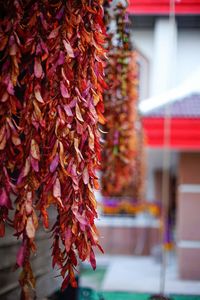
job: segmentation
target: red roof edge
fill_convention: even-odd
[[[145,0],[130,0],[129,3],[128,11],[130,14],[139,15],[169,15],[170,11],[170,1],[168,0],[151,0],[153,1]],[[178,0],[180,1],[175,1],[175,11],[176,15],[196,15],[200,14],[200,0]]]
[[[189,150],[200,150],[200,119],[188,118],[174,118],[170,120],[170,143],[169,147],[172,149]],[[165,147],[164,140],[164,118],[159,118],[143,117],[142,120],[144,130],[146,137],[147,142],[147,146],[154,148],[161,148]]]

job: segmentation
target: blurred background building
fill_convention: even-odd
[[[169,176],[169,213],[172,224],[172,232],[177,251],[179,276],[186,279],[200,279],[200,235],[197,229],[200,225],[200,220],[198,213],[200,206],[200,171],[199,167],[200,161],[200,71],[200,0],[186,0],[174,1],[162,0],[158,1],[140,0],[129,1],[129,12],[132,23],[131,34],[132,42],[138,53],[139,75],[139,106],[146,138],[146,183],[145,200],[155,203],[162,203],[162,189],[163,151],[165,147],[165,131],[164,127],[166,112],[170,120],[169,124],[169,164],[168,168]],[[102,242],[106,252],[113,254],[151,254],[160,242],[159,235],[159,220],[143,213],[134,218],[112,217],[100,217],[99,226],[102,237]]]
[[[200,1],[191,0],[171,1],[154,1],[143,0],[139,1],[130,1],[129,11],[133,18],[133,25],[132,36],[135,46],[145,59],[141,60],[140,101],[140,107],[147,140],[147,167],[146,196],[149,201],[161,200],[162,194],[162,176],[164,140],[165,140],[164,120],[166,116],[170,118],[169,139],[170,156],[169,169],[170,179],[169,204],[170,214],[174,216],[174,220],[179,272],[180,278],[200,279],[200,235],[196,229],[200,227],[200,220],[198,216],[200,205],[200,172],[198,166],[200,162],[199,150],[200,146],[200,71]]]

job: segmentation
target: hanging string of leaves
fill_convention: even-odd
[[[102,160],[102,192],[104,196],[114,197],[115,196],[133,196],[133,188],[131,188],[135,170],[135,161],[137,153],[137,139],[136,124],[137,118],[136,105],[138,96],[137,89],[137,78],[138,72],[135,54],[131,49],[129,39],[129,30],[128,26],[129,22],[125,6],[118,2],[115,13],[113,17],[116,22],[116,34],[112,36],[112,33],[108,38],[108,62],[106,68],[106,78],[109,89],[104,91],[105,114],[106,120],[105,133],[105,145]],[[106,13],[109,15],[109,8],[106,4]],[[112,16],[107,16],[107,19],[112,19]]]
[[[94,171],[99,167],[100,151],[100,137],[98,129],[98,123],[104,123],[102,93],[107,84],[103,81],[105,52],[104,46],[105,32],[103,17],[102,0],[87,0],[25,1],[0,1],[2,12],[0,23],[0,76],[1,80],[0,99],[0,162],[1,166],[0,183],[0,235],[4,236],[6,223],[14,227],[16,237],[23,240],[17,256],[16,267],[22,267],[20,282],[22,289],[21,299],[28,299],[31,288],[35,288],[35,281],[30,262],[30,253],[36,251],[35,238],[39,220],[42,219],[44,227],[49,228],[47,208],[52,205],[57,209],[57,218],[52,230],[53,243],[52,252],[53,266],[58,266],[63,279],[62,290],[69,284],[76,286],[74,271],[77,264],[77,256],[82,260],[89,259],[94,270],[96,265],[93,247],[98,246],[102,250],[98,242],[98,234],[93,220],[97,217],[94,189],[98,187],[98,181]],[[15,211],[13,221],[9,217],[9,211],[13,206],[11,198],[15,198]]]

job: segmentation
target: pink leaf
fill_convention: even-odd
[[[33,198],[32,192],[27,192],[26,202],[25,203],[25,207],[27,215],[30,215],[31,214],[33,210],[32,201],[32,196]]]
[[[57,177],[53,187],[53,194],[55,198],[61,197],[61,187],[60,182],[58,178]]]
[[[12,82],[10,80],[7,86],[7,91],[10,95],[14,95],[14,87]]]
[[[63,43],[66,50],[69,56],[69,57],[74,58],[75,57],[74,54],[73,50],[70,44],[65,40],[63,40]]]
[[[62,208],[63,206],[61,198],[61,187],[59,179],[57,178],[53,186],[53,196],[57,199],[58,203]]]
[[[60,10],[60,12],[59,10],[56,16],[56,19],[59,20],[62,18],[64,11],[64,6],[62,6]]]
[[[64,98],[69,98],[70,96],[66,87],[62,81],[60,83],[60,89],[61,93]]]
[[[73,114],[69,105],[63,105],[63,107],[68,117],[69,116],[73,116]]]
[[[85,185],[86,183],[86,186],[89,182],[89,178],[88,169],[89,168],[85,167],[83,173],[83,181]]]
[[[16,261],[18,266],[21,267],[22,267],[25,259],[26,247],[24,244],[22,244],[18,251],[17,256],[17,257]]]
[[[56,154],[53,160],[50,165],[50,172],[53,173],[56,169],[58,165],[59,160],[59,156],[60,155]]]
[[[57,64],[60,65],[64,64],[65,58],[65,53],[62,51],[60,51],[58,61],[57,59]]]
[[[35,172],[39,172],[39,165],[38,160],[37,160],[32,157],[31,158],[31,165],[33,169]]]
[[[48,53],[48,49],[46,45],[42,39],[41,39],[40,43],[41,41],[41,46],[43,50],[47,55]]]
[[[83,225],[87,225],[88,223],[85,217],[81,215],[78,211],[78,206],[73,205],[72,207],[72,211],[78,221]]]
[[[61,26],[58,26],[56,29],[52,30],[48,37],[48,39],[56,38],[58,36],[59,32],[59,30]]]
[[[71,248],[71,244],[72,232],[70,228],[67,228],[65,234],[65,244],[66,252],[69,252]]]
[[[40,78],[42,77],[43,69],[42,71],[42,66],[39,58],[36,57],[35,59],[34,66],[34,73],[36,78]]]

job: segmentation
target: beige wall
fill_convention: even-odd
[[[159,228],[145,227],[128,227],[120,226],[118,227],[107,226],[103,227],[99,227],[100,238],[100,242],[106,254],[110,254],[137,255],[149,255],[153,246],[157,245],[159,242]]]
[[[179,274],[181,278],[186,279],[200,279],[200,153],[182,153],[180,156],[178,175],[179,185],[178,183],[177,200],[178,207],[177,212],[177,248],[178,258]]]

